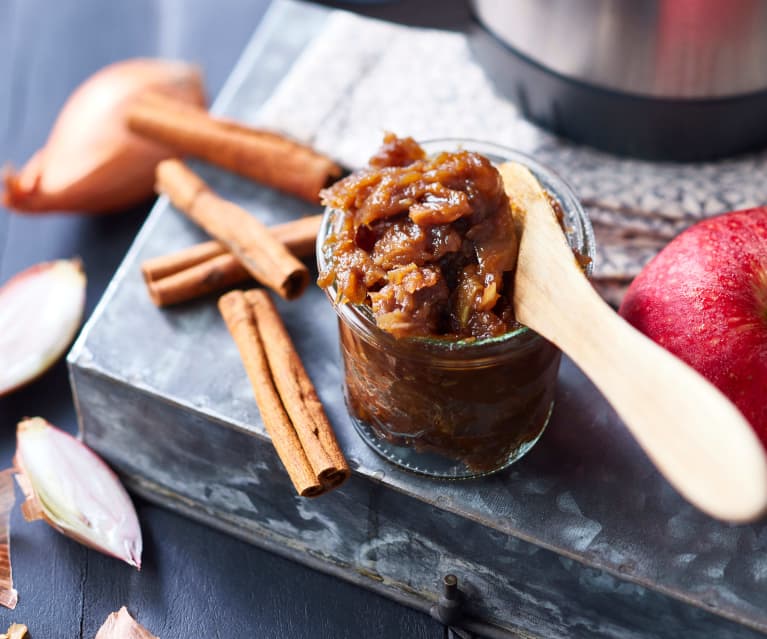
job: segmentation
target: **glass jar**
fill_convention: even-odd
[[[540,437],[551,415],[561,354],[556,347],[526,326],[497,337],[472,340],[452,340],[433,338],[397,338],[377,327],[371,311],[366,305],[333,304],[339,318],[340,347],[344,368],[344,397],[354,425],[363,440],[386,459],[409,470],[431,476],[454,479],[476,477],[502,470],[524,455]],[[526,165],[561,206],[568,243],[578,252],[593,259],[594,241],[591,224],[570,187],[557,175],[524,154],[492,144],[467,140],[449,139],[421,143],[427,153],[461,148],[481,153],[495,163],[512,160]],[[327,208],[318,237],[317,258],[321,270],[328,258],[325,241],[341,218],[338,211]],[[325,290],[332,302],[336,297],[333,285]]]

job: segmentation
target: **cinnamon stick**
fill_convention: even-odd
[[[271,288],[286,299],[292,299],[304,292],[309,280],[309,270],[280,242],[275,238],[266,226],[239,206],[218,196],[180,160],[165,160],[158,165],[156,171],[156,190],[169,196],[173,204],[227,248],[256,280]]]
[[[152,299],[156,305],[162,307],[190,300],[238,283],[250,278],[250,274],[228,250],[225,245],[217,241],[207,241],[173,253],[145,260],[140,267]],[[298,258],[308,257],[314,253],[317,233],[322,220],[322,215],[306,217],[269,227],[270,232]]]
[[[164,307],[180,303],[201,297],[215,291],[221,290],[250,278],[250,275],[231,253],[227,252],[157,280],[146,280],[148,292],[154,304],[159,307]]]
[[[330,489],[344,482],[350,476],[350,470],[336,439],[334,432],[310,379],[272,300],[266,291],[255,289],[245,292],[245,298],[251,308],[259,334],[262,340],[274,382],[311,466],[323,486]]]
[[[165,278],[224,254],[230,254],[225,245],[215,240],[203,242],[170,254],[147,259],[141,265],[142,275],[147,283]],[[248,272],[243,268],[246,277]],[[232,257],[236,263],[236,258]]]
[[[132,131],[149,139],[173,148],[181,154],[195,156],[239,174],[314,203],[319,202],[319,191],[341,175],[341,169],[334,161],[313,149],[274,132],[252,128],[234,122],[213,117],[206,110],[151,92],[135,103],[127,113],[127,124]]]
[[[250,307],[241,291],[233,291],[222,296],[219,300],[218,306],[226,325],[236,344],[254,392],[264,425],[272,440],[274,446],[299,495],[304,496],[317,496],[323,492],[319,479],[315,476],[278,394],[274,386],[261,339],[257,331]]]
[[[341,484],[349,475],[349,468],[340,449],[314,389],[282,323],[265,291],[232,291],[219,298],[218,307],[236,345],[252,387],[264,425],[280,458],[298,494],[304,497],[315,497]],[[268,355],[270,350],[287,355],[287,361],[275,368],[273,358]],[[308,394],[309,401],[305,402],[295,394],[298,389]],[[274,339],[280,340],[279,349],[266,345]],[[291,404],[297,400],[301,407],[297,408]]]

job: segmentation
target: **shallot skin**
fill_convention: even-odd
[[[140,203],[152,195],[155,166],[162,160],[174,156],[173,151],[167,147],[144,139],[129,131],[123,115],[134,101],[147,93],[159,93],[190,104],[204,106],[206,102],[203,79],[200,70],[195,66],[184,62],[156,59],[138,58],[115,63],[100,70],[80,85],[68,99],[58,116],[44,147],[35,153],[19,172],[7,167],[3,176],[5,190],[1,200],[6,207],[22,213],[61,211],[100,214],[120,211]]]

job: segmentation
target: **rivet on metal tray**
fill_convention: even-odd
[[[436,605],[431,608],[431,615],[445,625],[452,625],[460,620],[462,613],[462,601],[461,592],[458,586],[458,580],[455,574],[445,574],[442,579],[442,592]]]

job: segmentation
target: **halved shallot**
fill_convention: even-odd
[[[39,417],[22,420],[17,426],[17,447],[14,462],[17,473],[16,478],[27,499],[22,505],[22,512],[27,520],[42,519],[61,533],[95,549],[118,558],[139,569],[141,564],[142,538],[137,516],[130,498],[115,474],[95,453],[77,439]]]
[[[38,377],[60,358],[74,337],[80,325],[84,309],[86,279],[79,259],[42,263],[31,267],[15,276],[0,288],[0,397]]]

